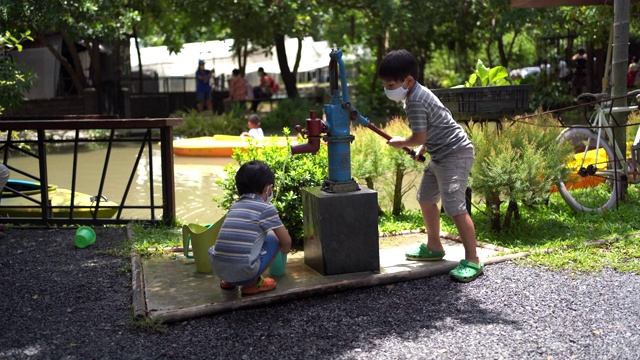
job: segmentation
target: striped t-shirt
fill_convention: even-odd
[[[473,146],[462,126],[457,123],[453,118],[451,113],[432,92],[417,82],[406,101],[405,108],[412,132],[426,132],[427,136],[425,144],[426,151],[431,157],[431,159],[437,161],[449,154],[464,149],[473,149]]]
[[[274,206],[257,195],[253,194],[244,194],[230,209],[221,228],[216,242],[210,250],[210,258],[213,269],[220,278],[229,282],[239,282],[251,279],[256,275],[261,265],[260,254],[268,231],[283,226],[282,222]]]

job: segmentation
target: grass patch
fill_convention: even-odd
[[[130,329],[140,330],[145,331],[152,333],[166,333],[168,329],[166,324],[159,320],[146,317],[139,319],[134,318],[132,310],[131,313],[131,317],[129,321],[123,323],[123,325]]]
[[[411,211],[406,211],[397,216],[387,213],[379,217],[378,222],[378,229],[380,233],[387,235],[394,235],[406,230],[424,229],[424,224],[421,212],[413,210]]]
[[[165,247],[166,248],[182,246],[182,237],[181,228],[162,226],[164,225],[151,226],[140,223],[132,223],[133,238],[130,247],[141,255],[147,257],[155,255],[163,255]]]
[[[520,261],[556,270],[565,269],[575,272],[593,273],[608,267],[621,271],[640,274],[640,238],[632,236],[640,232],[640,186],[631,184],[626,200],[618,203],[618,207],[602,213],[585,213],[573,212],[557,192],[550,196],[548,205],[541,205],[533,207],[520,206],[521,219],[513,224],[509,230],[498,233],[490,231],[490,219],[484,212],[483,206],[473,209],[472,214],[478,240],[507,248],[513,252],[530,251],[544,249],[556,249],[548,252],[534,254]],[[458,234],[451,218],[443,214],[441,218],[441,231]],[[410,214],[414,220],[404,219],[404,223],[420,225],[416,228],[423,228],[421,216],[419,212]],[[609,243],[602,245],[582,245],[586,242],[600,239],[617,239]]]
[[[182,246],[182,235],[180,227],[170,227],[162,225],[150,225],[139,222],[132,222],[131,229],[133,233],[133,237],[126,242],[122,246],[115,248],[109,249],[104,253],[128,259],[132,251],[136,251],[141,256],[147,257],[164,254],[166,248]],[[125,267],[121,271],[131,270]]]

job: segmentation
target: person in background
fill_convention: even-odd
[[[562,57],[558,57],[557,73],[557,77],[562,81],[569,81],[570,76],[570,72],[567,66],[567,64]]]
[[[635,86],[639,71],[638,62],[637,56],[633,56],[629,65],[627,73],[627,87],[633,87]]]
[[[221,280],[220,285],[222,289],[231,290],[241,285],[241,295],[250,295],[272,290],[276,288],[276,281],[271,278],[264,278],[262,275],[274,261],[279,251],[285,254],[289,253],[291,248],[291,237],[283,224],[275,207],[271,204],[270,200],[273,195],[275,176],[272,170],[264,163],[260,161],[249,161],[241,166],[235,176],[235,180],[239,198],[237,202],[232,205],[224,220],[216,242],[209,250],[209,256],[212,267]]]
[[[205,69],[205,64],[204,60],[199,60],[197,70],[195,74],[196,80],[196,96],[197,106],[198,112],[202,112],[206,103],[207,110],[211,111],[213,110],[212,97],[212,89],[210,84],[210,80],[213,72]]]
[[[451,113],[431,91],[418,82],[419,70],[418,62],[412,54],[405,50],[394,50],[387,54],[380,63],[378,73],[383,83],[385,93],[390,100],[397,102],[404,101],[405,108],[412,134],[408,138],[393,136],[387,143],[397,149],[405,147],[417,147],[415,159],[426,152],[430,154],[430,161],[424,169],[421,183],[418,188],[417,199],[421,209],[427,233],[427,243],[422,243],[417,249],[405,253],[407,260],[426,261],[435,261],[444,259],[445,251],[440,238],[440,212],[438,208],[438,201],[442,203],[445,213],[451,217],[458,231],[465,250],[465,258],[461,260],[457,267],[450,271],[450,276],[457,281],[469,282],[474,280],[483,273],[484,266],[477,254],[477,243],[475,227],[466,208],[466,191],[469,174],[475,159],[474,148],[464,129],[453,118]]]
[[[249,136],[251,138],[260,140],[264,139],[264,135],[263,131],[260,126],[261,126],[261,120],[259,116],[253,113],[248,120],[248,125],[249,131],[241,133],[241,137]]]
[[[243,101],[247,100],[247,82],[245,78],[241,75],[239,69],[233,69],[231,78],[229,82],[229,99],[233,101]]]
[[[272,97],[273,93],[273,89],[275,85],[275,80],[266,74],[263,68],[261,66],[258,70],[259,79],[259,85],[254,87],[253,90],[254,99],[252,103],[251,111],[256,113],[259,102],[264,99],[268,99]]]
[[[586,92],[586,79],[587,75],[586,71],[587,65],[587,56],[586,52],[583,48],[579,48],[578,53],[573,56],[572,60],[574,64],[574,70],[575,70],[572,82],[572,96],[576,97],[582,93]]]

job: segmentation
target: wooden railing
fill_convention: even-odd
[[[39,199],[49,199],[48,188],[48,172],[56,169],[48,169],[47,157],[48,147],[60,143],[71,143],[73,147],[71,197],[69,204],[59,205],[52,205],[50,201],[39,201],[36,197],[15,191],[11,194],[27,199],[28,204],[20,207],[37,211],[40,216],[22,217],[12,217],[0,216],[0,223],[26,223],[47,225],[94,224],[122,224],[135,220],[151,222],[161,222],[170,226],[175,220],[175,201],[172,126],[180,125],[184,119],[176,118],[132,119],[117,119],[96,115],[73,116],[29,117],[0,117],[0,150],[1,162],[5,164],[13,174],[19,174],[41,184]],[[91,204],[91,217],[78,217],[76,211],[90,206],[79,206],[73,201],[76,187],[76,175],[78,171],[78,149],[80,143],[99,143],[106,144],[106,152],[98,194],[95,194],[96,202]],[[120,142],[139,143],[140,147],[132,169],[127,174],[127,169],[118,169],[112,170],[129,177],[123,197],[117,200],[117,206],[101,206],[102,191],[109,167],[112,146]],[[127,195],[132,185],[137,168],[146,150],[149,161],[146,165],[150,175],[149,188],[149,203],[141,205],[127,205]],[[159,206],[154,200],[152,154],[152,149],[159,146],[161,156],[162,200]],[[13,152],[38,159],[38,173],[34,174],[13,166],[11,162]],[[122,216],[124,209],[149,209],[149,216],[142,219],[128,219]],[[72,130],[76,132],[72,138],[57,139],[50,136],[51,131]],[[106,136],[97,139],[86,137],[86,130],[104,130]],[[107,218],[98,216],[100,208],[117,209],[117,213],[112,217]],[[138,134],[121,138],[115,136],[117,130],[127,131]],[[61,210],[69,214],[63,217],[54,215]],[[17,133],[24,134],[24,130],[33,135],[17,137]],[[0,198],[0,215],[4,204]],[[155,213],[162,209],[161,219]]]

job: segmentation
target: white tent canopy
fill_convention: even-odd
[[[230,49],[233,44],[233,40],[186,43],[178,54],[170,54],[165,46],[140,48],[142,66],[144,72],[156,72],[159,77],[193,77],[197,68],[198,59],[205,60],[207,69],[214,69],[217,76],[222,74],[230,75],[233,69],[239,66]],[[301,61],[298,71],[303,72],[310,71],[328,66],[330,60],[329,56],[331,49],[326,41],[314,41],[311,37],[303,38],[302,45]],[[268,53],[263,51],[248,57],[245,72],[250,73],[256,72],[259,67],[263,67],[267,73],[275,75],[281,73],[275,52]],[[298,47],[298,39],[286,39],[285,44],[289,66],[293,67]],[[130,50],[132,71],[137,71],[139,66],[135,46],[132,39]]]

